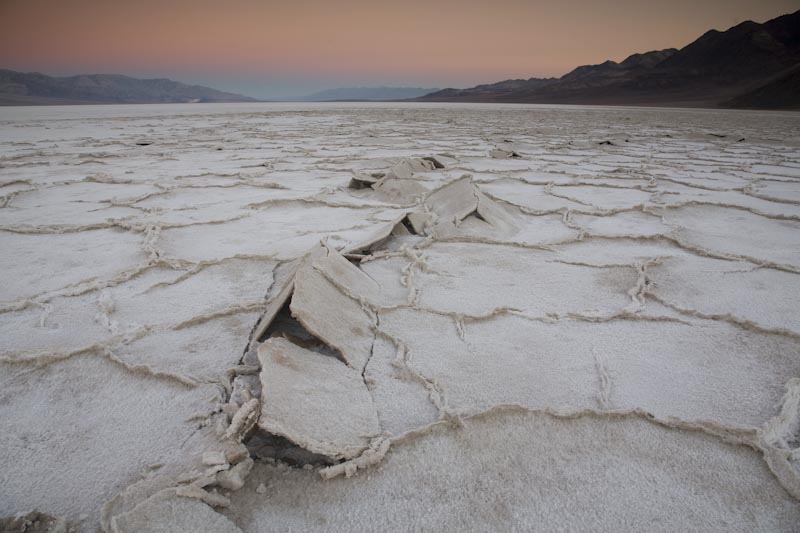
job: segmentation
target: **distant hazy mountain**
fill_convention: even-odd
[[[110,75],[100,74],[65,77],[52,77],[37,73],[25,73],[0,69],[0,105],[28,105],[94,103],[175,103],[198,102],[244,102],[257,100],[240,95],[221,91],[202,86],[185,84],[166,79],[138,79],[120,75]]]
[[[352,87],[348,88],[340,88],[321,91],[300,98],[301,101],[331,101],[354,100],[362,100],[383,101],[409,99],[419,97],[440,90],[435,88],[399,87]]]
[[[714,106],[731,107],[800,109],[800,11],[759,24],[751,21],[744,22],[724,32],[711,30],[681,50],[669,49],[632,55],[620,63],[609,61],[596,65],[581,66],[560,78],[512,80],[465,89],[447,89],[423,96],[419,101],[449,101],[596,104]]]

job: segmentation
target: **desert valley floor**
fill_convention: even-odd
[[[800,523],[800,113],[500,105],[349,104],[236,104],[232,105],[91,106],[0,109],[0,530],[143,532],[147,531],[644,530],[797,531]]]

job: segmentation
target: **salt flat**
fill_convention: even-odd
[[[0,494],[0,524],[21,527],[13,517],[36,511],[75,531],[472,530],[655,530],[796,531],[800,514],[800,115],[793,113],[547,106],[410,104],[231,104],[0,108]]]

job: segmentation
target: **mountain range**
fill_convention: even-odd
[[[180,103],[203,102],[252,102],[257,100],[242,95],[225,92],[198,85],[189,85],[167,79],[137,79],[121,75],[107,74],[82,75],[67,77],[53,77],[38,73],[23,73],[10,70],[0,69],[0,105],[19,105],[111,103]]]
[[[748,20],[723,32],[711,30],[680,50],[673,48],[632,55],[620,63],[609,61],[600,64],[581,66],[559,78],[537,78],[508,80],[464,89],[446,89],[420,97],[417,101],[588,104],[613,105],[664,105],[698,107],[729,107],[779,109],[800,109],[800,11],[759,24]]]
[[[781,109],[800,109],[800,10],[760,24],[748,20],[723,32],[711,30],[681,49],[672,48],[634,54],[619,63],[609,60],[600,64],[580,66],[559,78],[514,79],[462,89],[430,89],[407,87],[355,87],[326,90],[303,97],[298,101],[369,100],[375,101],[394,100],[433,102],[473,102],[673,106]],[[113,74],[101,74],[58,77],[0,69],[0,105],[18,105],[104,103],[255,102],[253,98],[197,85],[189,85],[167,79],[139,79]]]

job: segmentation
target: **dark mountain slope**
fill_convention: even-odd
[[[467,89],[447,89],[421,97],[422,101],[465,101],[543,103],[716,106],[796,108],[800,102],[800,91],[791,92],[797,76],[795,69],[800,63],[800,11],[759,24],[751,21],[741,23],[724,32],[712,30],[680,50],[670,49],[632,55],[620,63],[609,61],[596,65],[581,66],[558,79],[511,80]]]
[[[800,110],[800,67],[797,67],[769,83],[754,90],[738,96],[724,103],[724,107],[762,109],[789,109]]]
[[[33,105],[39,104],[86,103],[173,103],[196,102],[238,102],[255,101],[254,99],[201,86],[184,84],[167,79],[138,79],[120,75],[83,75],[68,77],[52,77],[37,73],[25,73],[0,69],[0,104]]]

